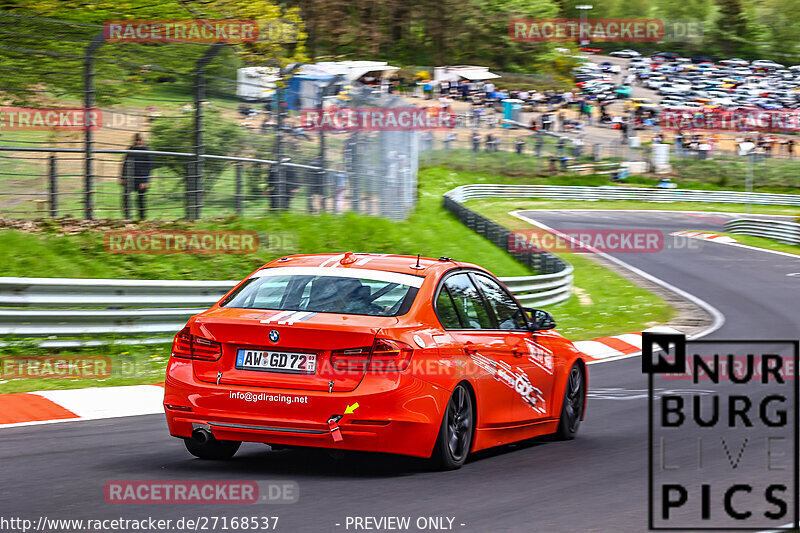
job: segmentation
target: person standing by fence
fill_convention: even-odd
[[[153,155],[145,152],[149,150],[141,134],[137,133],[134,137],[133,145],[128,150],[133,150],[142,151],[142,153],[128,153],[125,158],[122,171],[123,193],[123,198],[122,205],[125,218],[131,218],[129,206],[130,194],[135,191],[137,192],[137,202],[140,221],[146,219],[146,204],[145,195],[149,183],[149,179],[153,164]]]

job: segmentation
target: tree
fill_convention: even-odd
[[[212,107],[204,107],[204,130],[203,137],[204,153],[211,155],[237,156],[242,147],[245,131],[234,121],[223,117],[220,112]],[[194,152],[194,112],[184,112],[180,117],[157,117],[153,119],[151,130],[151,148],[157,151]],[[206,180],[206,187],[210,187],[230,164],[229,162],[211,159],[205,159],[204,164],[204,176]],[[166,168],[178,177],[186,177],[188,159],[156,158],[156,167]]]
[[[304,29],[298,10],[282,8],[275,0],[209,0],[201,4],[175,0],[129,0],[123,4],[115,1],[99,0],[92,2],[90,10],[81,0],[5,0],[0,16],[0,59],[5,70],[16,74],[4,80],[5,93],[13,103],[21,105],[45,102],[50,99],[82,101],[84,59],[87,47],[100,36],[105,21],[121,19],[253,19],[259,25],[259,38],[256,42],[231,45],[242,62],[279,66],[305,60]],[[141,85],[138,81],[158,76],[190,80],[195,63],[208,48],[208,44],[170,44],[104,43],[94,53],[98,83],[97,104],[113,104],[123,97],[135,94]],[[272,39],[276,25],[287,25],[296,28],[291,43],[281,36]]]
[[[743,12],[740,0],[717,0],[718,8],[718,17],[716,21],[716,31],[715,33],[716,41],[722,52],[727,55],[731,55],[739,52],[743,43],[747,42],[747,20]]]

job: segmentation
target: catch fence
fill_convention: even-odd
[[[105,42],[102,26],[0,13],[0,54],[10,75],[0,86],[5,127],[0,130],[0,217],[138,218],[191,219],[232,215],[260,216],[273,211],[290,210],[314,213],[352,211],[402,220],[415,205],[418,134],[412,131],[309,132],[300,128],[298,103],[287,84],[302,72],[291,67],[272,66],[282,90],[269,89],[258,81],[237,80],[237,69],[245,66],[232,46],[217,44],[146,44]],[[341,106],[395,107],[405,104],[402,99],[356,84],[337,103]],[[96,127],[34,127],[31,120],[52,109],[75,109],[81,118],[96,117]],[[330,81],[307,82],[303,101],[320,106],[331,102]],[[142,134],[152,162],[130,163],[135,134]],[[256,102],[241,102],[236,95],[242,84],[262,90],[265,96]],[[150,165],[149,184],[131,174]],[[8,124],[24,112],[27,123]],[[140,195],[146,208],[142,214],[138,207]]]

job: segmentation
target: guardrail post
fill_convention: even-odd
[[[92,110],[95,104],[96,91],[95,86],[95,70],[94,65],[95,53],[105,41],[103,32],[100,32],[90,43],[85,50],[84,59],[84,177],[84,215],[86,219],[93,220],[94,197],[93,166],[94,159],[93,152],[93,130],[91,126],[93,119]]]
[[[234,196],[235,211],[238,216],[242,216],[242,164],[238,162],[235,166],[235,198]]]
[[[204,167],[203,163],[204,147],[203,131],[204,133],[202,105],[205,99],[205,68],[225,44],[217,43],[208,48],[201,58],[196,62],[194,71],[195,83],[195,91],[194,114],[195,121],[194,144],[195,160],[192,174],[188,176],[186,185],[187,189],[187,219],[194,220],[200,218],[203,201],[204,186],[203,181]]]
[[[49,157],[48,173],[49,175],[49,210],[51,218],[56,218],[58,209],[58,196],[57,184],[56,155],[52,152]]]

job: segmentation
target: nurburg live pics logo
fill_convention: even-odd
[[[796,530],[800,524],[800,473],[798,469],[798,381],[795,376],[800,356],[800,340],[687,340],[684,334],[643,332],[642,370],[648,377],[648,523],[650,530],[713,530],[717,531]],[[664,379],[682,379],[686,389],[675,389],[675,382]]]

